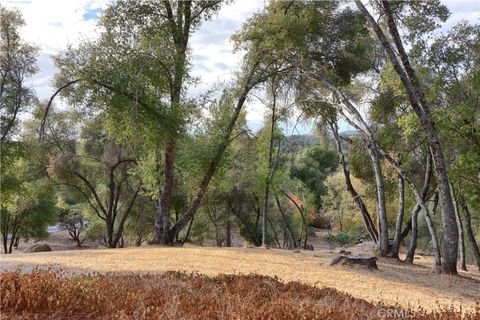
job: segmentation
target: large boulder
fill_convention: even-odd
[[[25,249],[23,252],[26,253],[43,252],[52,251],[52,249],[48,244],[44,243],[37,243]]]
[[[360,255],[356,256],[350,255],[341,255],[336,257],[335,257],[330,264],[331,265],[355,266],[358,266],[363,268],[375,270],[379,268],[378,267],[376,263],[377,258],[375,256],[365,255]]]

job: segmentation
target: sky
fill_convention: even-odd
[[[91,39],[98,36],[95,25],[99,16],[112,0],[2,0],[8,8],[15,7],[20,9],[23,14],[26,24],[22,31],[22,35],[27,42],[33,43],[40,47],[40,53],[37,62],[39,72],[29,80],[38,97],[42,99],[49,98],[55,90],[51,85],[56,69],[50,57],[65,49],[69,44],[74,45],[86,39]],[[190,89],[192,95],[204,92],[217,83],[227,82],[232,79],[233,71],[240,65],[242,55],[233,53],[233,48],[230,38],[252,14],[265,6],[267,0],[237,0],[232,3],[224,6],[210,21],[204,23],[198,31],[194,33],[191,39],[193,75],[199,78],[199,83],[197,87]],[[452,15],[442,27],[443,32],[462,20],[466,20],[479,23],[480,19],[480,0],[442,0],[448,7]],[[247,123],[250,128],[255,130],[261,127],[265,110],[259,101],[252,100],[247,106]],[[292,123],[286,124],[286,129],[291,135],[294,127],[301,133],[307,133],[312,131],[312,126],[306,123],[296,127],[292,118]],[[344,130],[351,129],[344,126]]]

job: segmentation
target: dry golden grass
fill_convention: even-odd
[[[142,247],[136,248],[48,252],[44,253],[3,255],[1,265],[2,270],[13,270],[17,268],[28,271],[35,267],[51,267],[64,269],[74,273],[101,272],[112,272],[161,273],[172,270],[176,271],[195,272],[211,276],[222,274],[255,274],[273,276],[285,281],[296,281],[320,287],[330,287],[370,302],[380,302],[390,305],[397,304],[406,308],[423,308],[427,310],[436,310],[440,306],[452,306],[457,309],[474,310],[480,297],[480,274],[476,272],[463,273],[460,277],[435,274],[431,266],[431,257],[422,257],[416,261],[417,265],[413,266],[388,259],[378,260],[379,271],[372,271],[328,266],[335,253],[329,250],[295,253],[290,251],[240,248],[217,248],[195,247],[176,248]]]

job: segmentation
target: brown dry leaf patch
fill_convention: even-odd
[[[74,276],[58,271],[34,269],[31,273],[5,272],[0,275],[0,286],[2,319],[249,319],[382,319],[386,313],[403,315],[407,314],[416,319],[461,319],[472,320],[480,318],[480,307],[473,313],[462,314],[450,308],[446,308],[432,312],[406,310],[397,305],[389,306],[379,303],[370,303],[330,288],[317,288],[296,282],[282,283],[276,278],[257,275],[221,275],[213,277],[175,272],[171,272],[161,275],[124,275],[120,274],[78,275]]]

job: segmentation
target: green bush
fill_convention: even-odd
[[[339,232],[335,234],[329,234],[323,237],[327,241],[328,241],[340,244],[341,245],[351,244],[355,242],[356,238],[356,236],[351,233],[347,232]]]

